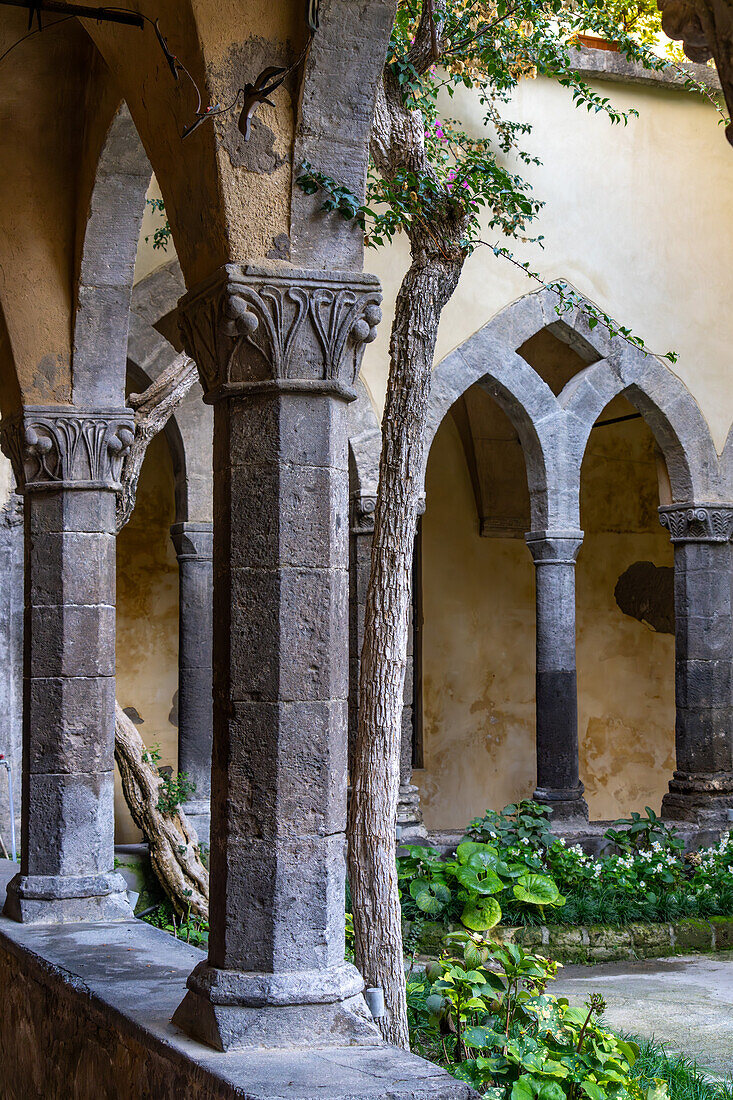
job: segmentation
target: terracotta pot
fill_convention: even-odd
[[[577,39],[579,44],[587,48],[617,52],[621,51],[618,43],[608,41],[598,37],[578,34]]]

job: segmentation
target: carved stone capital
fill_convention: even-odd
[[[219,270],[213,277],[184,296],[179,305],[179,318],[184,347],[196,361],[207,401],[269,389],[326,392],[352,400],[354,387],[365,345],[374,339],[381,316],[381,289],[375,276],[352,273],[302,270],[230,264]]]
[[[690,504],[659,507],[659,516],[661,525],[668,529],[673,543],[690,542],[702,542],[725,543],[733,537],[733,505],[719,504]]]
[[[351,519],[351,533],[357,535],[374,534],[374,515],[376,507],[376,489],[374,492],[362,491],[352,494]],[[425,513],[426,505],[426,500],[423,495],[418,501],[417,508],[417,515],[421,516]]]
[[[536,566],[549,565],[575,565],[583,540],[583,531],[575,530],[541,531],[529,532],[524,536],[532,555]]]
[[[356,535],[371,535],[374,531],[374,515],[376,504],[376,493],[367,493],[359,492],[352,495],[351,524],[351,532]]]
[[[182,522],[171,525],[170,534],[179,562],[188,560],[203,561],[211,560],[213,556],[213,522]]]
[[[733,111],[733,10],[729,0],[657,0],[657,5],[662,15],[662,29],[670,39],[682,41],[685,54],[692,62],[702,63],[714,58],[729,111]],[[733,125],[729,124],[726,130],[727,139],[733,144]]]
[[[90,411],[68,407],[28,406],[20,413],[4,421],[0,427],[0,446],[12,463],[19,493],[49,489],[100,489],[119,491],[122,466],[134,437],[134,414],[130,409],[99,410]]]

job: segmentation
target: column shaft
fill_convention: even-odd
[[[114,855],[115,542],[116,474],[131,436],[131,423],[120,416],[64,410],[27,410],[22,423],[5,427],[5,443],[15,430],[11,447],[25,495],[25,584],[22,854],[20,874],[9,884],[5,913],[17,920],[47,922],[131,918],[124,882],[113,870]]]
[[[213,722],[212,681],[213,524],[185,522],[173,525],[171,533],[179,564],[179,678],[178,701],[178,771],[187,774],[197,788],[183,808],[196,829],[200,841],[208,846],[210,838],[210,805]]]
[[[733,555],[729,539],[733,521],[733,509],[704,505],[660,510],[661,523],[670,529],[674,546],[675,584],[675,620],[676,770],[662,805],[666,816],[724,825],[727,807],[733,807],[733,607],[731,593]]]
[[[210,938],[208,960],[195,969],[173,1021],[190,1034],[219,1048],[375,1041],[363,1000],[361,975],[344,960],[344,911],[348,666],[348,486],[345,400],[351,399],[357,349],[376,332],[378,291],[370,277],[354,277],[350,287],[332,273],[272,272],[231,265],[206,288],[191,293],[182,301],[183,331],[195,355],[209,401],[214,402],[214,730],[212,764]],[[212,339],[200,335],[218,317]],[[349,361],[347,379],[340,378],[341,359]]]
[[[537,787],[533,798],[552,807],[554,820],[576,817],[588,819],[588,812],[579,775],[575,614],[575,563],[582,541],[582,531],[529,533],[526,537],[536,566],[536,727]]]
[[[23,667],[24,545],[22,499],[14,491],[0,514],[0,708],[4,718],[0,748],[12,771],[14,818],[17,851],[20,852],[21,821],[22,729],[23,699]],[[0,830],[9,853],[11,847],[9,770],[0,768]]]

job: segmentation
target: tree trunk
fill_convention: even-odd
[[[413,548],[422,482],[426,422],[434,351],[441,311],[457,284],[464,258],[458,250],[437,254],[413,238],[413,261],[399,291],[392,331],[390,372],[383,422],[383,435],[370,578],[367,593],[364,640],[361,658],[358,729],[354,757],[348,828],[349,879],[353,903],[356,963],[368,985],[383,988],[389,1016],[379,1023],[385,1040],[409,1050],[400,906],[396,870],[395,827],[399,785],[401,719],[406,661]]]
[[[135,413],[135,432],[133,441],[124,463],[122,478],[122,490],[118,499],[116,523],[118,533],[127,524],[134,510],[139,477],[147,447],[158,432],[164,428],[168,420],[182,402],[198,378],[196,364],[184,353],[180,353],[143,394],[130,394],[128,400]]]
[[[208,921],[209,873],[201,860],[196,831],[180,808],[171,814],[158,806],[162,781],[135,726],[116,702],[115,709],[115,757],[121,776],[123,793],[134,822],[148,844],[152,866],[166,894],[179,914],[184,917],[190,914]],[[144,393],[130,395],[129,401],[135,412],[135,435],[123,467],[122,488],[117,507],[117,533],[127,524],[134,510],[139,477],[147,447],[182,402],[197,379],[196,363],[181,353]]]
[[[142,740],[134,724],[116,702],[115,709],[115,757],[121,777],[124,796],[134,822],[148,842],[151,864],[162,886],[177,912],[184,917],[189,913],[203,920],[208,920],[209,874],[201,861],[198,849],[198,837],[182,811],[167,813],[158,808],[161,780],[157,770],[150,760]]]

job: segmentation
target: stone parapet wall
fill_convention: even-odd
[[[189,971],[206,957],[203,952],[138,920],[99,923],[37,926],[19,924],[0,915],[0,988],[3,992],[0,1020],[0,1100],[143,1100],[311,1100],[316,1094],[327,1100],[477,1100],[472,1088],[448,1076],[441,1068],[376,1040],[370,1046],[233,1050],[225,1055],[187,1038],[169,1021],[183,996]],[[15,865],[0,860],[0,902]]]
[[[584,964],[705,952],[730,951],[733,947],[733,917],[713,917],[709,919],[689,918],[669,923],[632,923],[622,927],[600,925],[580,926],[555,925],[499,928],[495,930],[498,940],[517,944],[526,950],[554,959],[563,964]],[[418,950],[424,958],[438,957],[446,929],[436,922],[425,922],[418,943]]]

